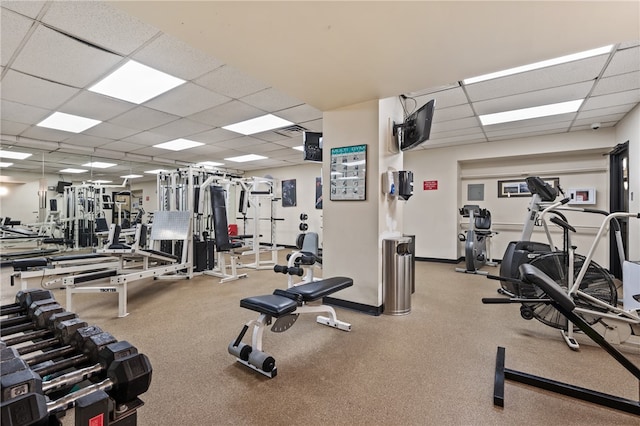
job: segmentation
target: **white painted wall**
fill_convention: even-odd
[[[634,108],[631,112],[627,114],[623,120],[619,122],[615,129],[615,139],[616,143],[623,143],[629,140],[629,183],[630,197],[629,208],[630,212],[640,212],[640,105]],[[629,222],[629,249],[628,258],[631,260],[640,260],[640,219],[631,219]]]
[[[567,173],[567,171],[589,167],[598,160],[582,158],[584,153],[595,150],[605,151],[616,144],[614,129],[602,129],[597,132],[589,131],[544,136],[455,147],[412,151],[405,153],[404,163],[407,170],[414,170],[415,195],[406,205],[404,231],[416,235],[416,256],[421,257],[453,260],[460,256],[459,243],[456,237],[460,229],[458,209],[463,202],[462,193],[466,194],[466,184],[475,180],[461,180],[463,173],[471,176],[482,173],[499,175],[500,179],[519,178],[526,174],[540,174],[544,172],[563,175],[569,185],[585,182],[600,189],[601,202],[608,203],[605,179],[601,171],[593,173]],[[487,205],[498,222],[522,224],[527,201],[500,200],[494,195],[493,204]],[[496,237],[495,257],[501,257],[510,235]],[[497,177],[487,177],[481,179],[485,184],[485,193],[497,192]],[[438,191],[422,191],[422,182],[426,180],[438,180]],[[478,161],[493,159],[494,163]],[[581,154],[571,160],[573,154]]]

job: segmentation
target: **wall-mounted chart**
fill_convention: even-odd
[[[331,148],[330,168],[330,200],[334,201],[345,200],[366,200],[366,157],[367,145],[358,145],[349,147]]]

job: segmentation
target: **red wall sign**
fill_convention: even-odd
[[[438,188],[438,181],[436,180],[430,180],[428,181],[423,181],[423,190],[437,190]]]

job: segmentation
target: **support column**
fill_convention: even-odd
[[[380,314],[382,310],[382,240],[389,237],[402,235],[403,201],[388,197],[382,191],[382,174],[388,170],[402,170],[403,160],[392,133],[392,124],[403,121],[403,111],[399,99],[394,97],[381,100],[370,101],[326,112],[323,118],[323,272],[324,277],[345,276],[353,278],[354,285],[338,293],[329,302],[347,306],[373,314]],[[356,145],[367,145],[366,180],[366,201],[331,201],[330,187],[331,159],[331,149]]]

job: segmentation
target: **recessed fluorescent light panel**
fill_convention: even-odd
[[[89,181],[98,184],[103,184],[112,183],[112,181],[110,180],[91,180]]]
[[[539,62],[509,69],[462,80],[467,85],[479,82],[506,76],[533,70],[560,64],[578,60],[609,53],[610,53],[614,45],[609,45],[603,47],[564,56]]]
[[[130,175],[119,176],[122,178],[127,179],[140,178],[144,176],[142,175],[134,174],[128,174]]]
[[[198,166],[202,166],[206,168],[209,167],[209,168],[212,167],[222,166],[224,163],[215,162],[211,161],[203,161],[205,162],[201,162],[197,163]]]
[[[55,112],[49,117],[37,124],[36,126],[50,128],[75,133],[80,133],[102,122],[101,121],[79,116],[59,112]]]
[[[91,162],[81,165],[84,167],[89,167],[94,168],[103,169],[111,167],[118,165],[114,163],[98,162]]]
[[[287,126],[293,125],[294,123],[271,114],[268,114],[263,116],[222,127],[224,129],[245,135],[249,135],[275,129]]]
[[[266,159],[269,157],[266,157],[254,154],[250,154],[248,155],[234,157],[226,158],[224,159],[228,161],[239,162],[246,162]]]
[[[303,152],[304,150],[304,146],[302,145],[298,146],[296,146],[291,149],[293,149]]]
[[[515,110],[489,114],[478,116],[483,126],[515,121],[537,118],[560,114],[576,112],[582,104],[583,100],[576,100],[565,102]]]
[[[189,140],[185,139],[177,139],[156,145],[152,147],[175,151],[179,151],[199,146],[204,145],[203,143]]]
[[[13,163],[9,162],[0,162],[0,168],[9,167],[13,165]]]
[[[63,169],[59,171],[62,173],[71,173],[76,174],[85,173],[89,170],[70,168],[66,168],[68,169]]]
[[[0,158],[18,159],[21,160],[25,159],[31,156],[33,154],[18,152],[14,151],[0,150]]]
[[[166,172],[166,170],[164,169],[157,169],[153,170],[146,171],[143,173],[152,174],[158,174]]]
[[[131,60],[96,84],[88,89],[90,91],[137,104],[141,104],[184,83],[186,81]]]

